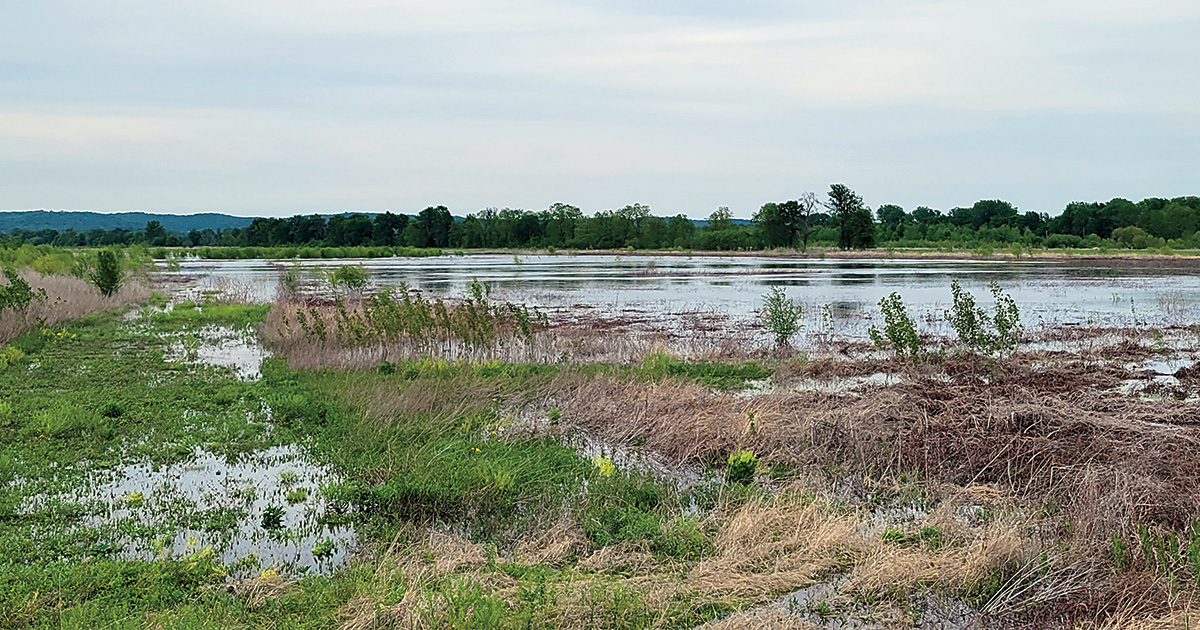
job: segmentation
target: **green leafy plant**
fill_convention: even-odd
[[[266,530],[277,530],[282,528],[285,513],[283,508],[278,506],[269,506],[264,509],[261,521],[262,528]]]
[[[888,296],[880,300],[879,304],[884,320],[884,328],[882,332],[873,326],[869,330],[869,336],[876,347],[883,348],[889,341],[898,355],[906,354],[914,358],[921,350],[921,343],[914,322],[908,313],[899,294],[894,292]]]
[[[757,469],[758,461],[753,452],[749,450],[740,449],[731,454],[728,459],[726,473],[726,480],[731,483],[740,483],[745,484],[751,482]]]
[[[955,331],[959,341],[973,351],[990,353],[994,353],[1012,350],[1018,344],[1022,331],[1019,309],[1010,295],[1003,292],[998,284],[993,282],[988,285],[994,300],[994,312],[991,316],[983,309],[977,307],[974,297],[962,288],[957,279],[950,284],[953,301],[951,310],[946,312],[945,317]]]
[[[366,287],[368,283],[370,274],[364,266],[360,265],[342,265],[332,272],[327,272],[330,284],[335,291],[341,290],[348,292],[361,293]]]
[[[320,559],[325,559],[330,557],[336,550],[336,544],[333,540],[327,539],[322,539],[313,547],[312,552],[314,557]]]
[[[779,287],[772,287],[769,293],[763,297],[763,307],[760,314],[763,323],[774,339],[776,347],[783,348],[802,328],[801,318],[804,310],[802,306],[788,298],[783,288]]]
[[[8,285],[0,285],[0,311],[7,309],[18,311],[23,311],[35,300],[45,302],[46,294],[44,289],[34,291],[26,281],[13,269],[5,268],[2,272],[8,281]]]
[[[104,297],[110,297],[119,291],[124,279],[123,273],[116,253],[111,250],[102,250],[97,253],[95,269],[89,275],[89,280]]]

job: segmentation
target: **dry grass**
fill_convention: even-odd
[[[264,607],[268,601],[276,600],[293,592],[295,588],[293,583],[285,579],[275,571],[268,570],[253,578],[239,581],[231,585],[232,592],[245,601],[247,607],[253,610],[258,610]]]
[[[775,502],[755,501],[745,505],[723,523],[715,541],[717,556],[701,561],[688,575],[688,582],[705,593],[734,595],[757,601],[812,583],[816,578],[837,569],[843,561],[837,558],[861,555],[867,549],[858,520],[852,517],[835,515],[815,505],[804,505],[788,501]]]
[[[741,397],[713,393],[700,386],[673,382],[639,383],[598,377],[563,396],[563,416],[609,441],[625,443],[640,438],[650,447],[680,461],[720,462],[737,447],[750,448],[764,461],[817,470],[873,470],[888,476],[916,470],[927,480],[961,485],[993,483],[1035,504],[1053,501],[1070,511],[1082,540],[1101,545],[1116,531],[1130,532],[1137,522],[1179,528],[1198,515],[1200,500],[1200,460],[1193,455],[1200,443],[1193,405],[1171,401],[1146,401],[1113,392],[1095,391],[1113,378],[1103,370],[1064,369],[1022,373],[1014,369],[987,382],[965,369],[954,383],[924,380],[873,391],[870,395],[800,392]]]
[[[150,291],[144,285],[137,282],[127,281],[118,293],[108,298],[103,297],[94,287],[84,280],[73,276],[46,275],[27,270],[20,272],[22,277],[35,290],[44,289],[48,298],[44,301],[34,301],[25,311],[0,310],[0,344],[6,343],[19,335],[40,325],[53,326],[76,320],[87,315],[111,309],[130,307],[148,298]]]
[[[586,537],[577,519],[565,514],[559,516],[558,520],[549,527],[519,542],[514,550],[514,557],[516,561],[529,564],[537,564],[562,568],[577,558],[587,555],[592,549],[593,545]]]

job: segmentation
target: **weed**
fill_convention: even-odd
[[[726,476],[726,480],[731,483],[738,483],[745,484],[750,483],[753,479],[757,468],[758,462],[757,458],[752,451],[740,449],[737,452],[731,453],[727,461]]]

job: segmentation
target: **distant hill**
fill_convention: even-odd
[[[145,228],[148,221],[157,220],[169,231],[184,235],[191,230],[239,228],[249,225],[254,217],[242,217],[216,213],[206,213],[186,215],[155,214],[140,212],[102,213],[83,211],[56,211],[34,210],[0,212],[0,233],[18,229],[34,230],[53,229],[62,232],[69,230],[84,232],[97,228],[107,230],[119,228],[132,231],[139,231]]]

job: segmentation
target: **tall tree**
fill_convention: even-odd
[[[424,233],[426,242],[425,247],[448,247],[450,227],[454,221],[453,217],[445,206],[427,207],[421,211],[416,222]]]
[[[844,184],[832,184],[828,196],[829,200],[826,204],[833,214],[835,226],[839,228],[839,244],[842,249],[849,249],[857,239],[854,230],[859,228],[863,223],[860,218],[852,222],[852,218],[864,208],[862,198]],[[869,222],[872,227],[872,237],[873,239],[873,220]]]

